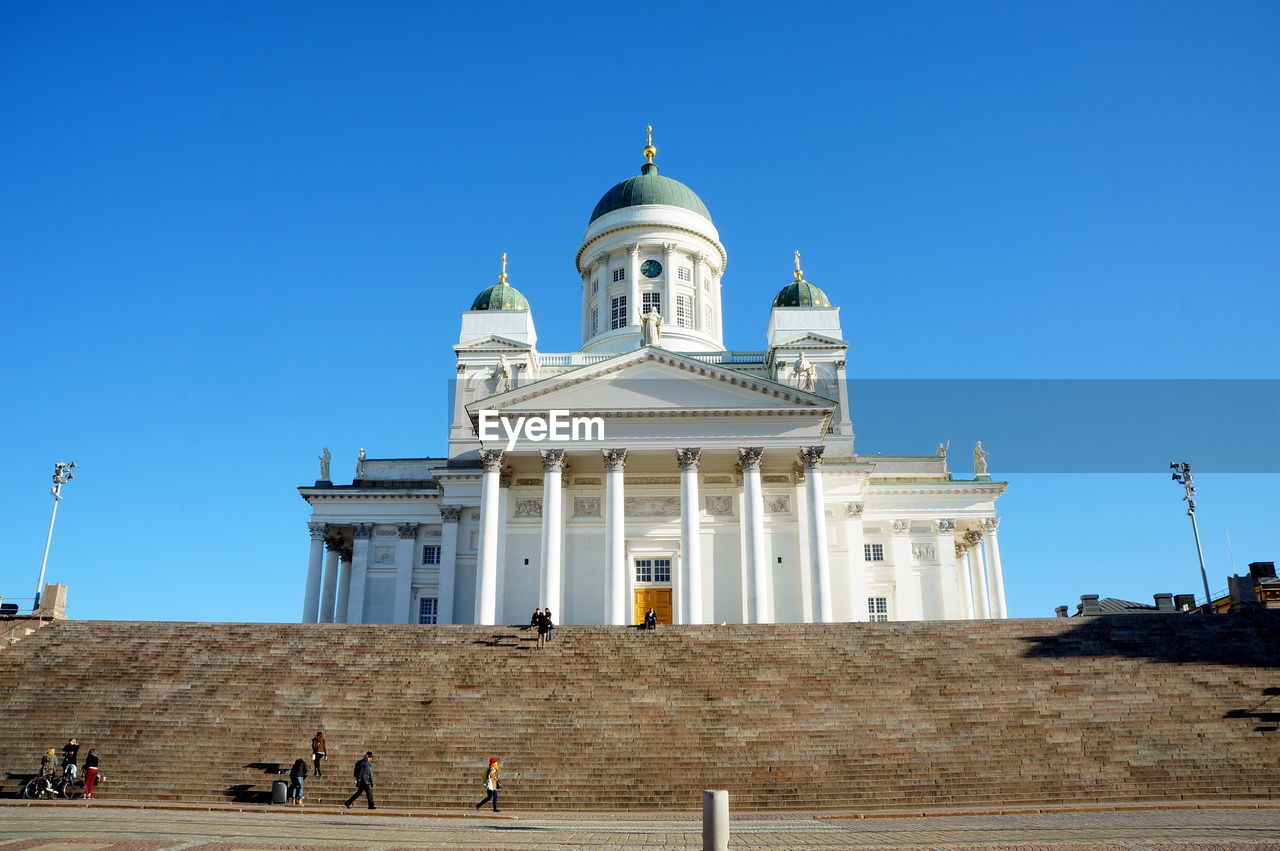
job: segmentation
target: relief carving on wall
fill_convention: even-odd
[[[708,495],[704,497],[704,504],[706,512],[709,516],[733,516],[733,497],[725,495]]]
[[[599,497],[575,497],[573,503],[573,512],[575,517],[601,517],[601,501]]]
[[[790,503],[790,497],[783,495],[776,495],[764,497],[765,510],[767,514],[785,514],[790,513],[791,508]]]
[[[630,517],[680,517],[680,498],[675,496],[624,496],[624,515]]]
[[[936,547],[934,543],[911,543],[911,550],[912,558],[918,561],[932,562],[937,560]]]
[[[539,498],[526,498],[524,499],[516,499],[514,507],[514,517],[519,518],[523,517],[528,518],[542,518],[542,500]]]
[[[391,547],[376,547],[375,552],[375,556],[373,562],[376,565],[392,565],[395,561],[395,549]]]

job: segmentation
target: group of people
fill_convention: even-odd
[[[541,648],[550,640],[552,631],[555,626],[550,608],[537,608],[533,614],[530,624],[530,629],[537,629],[538,639],[538,647]]]
[[[362,794],[366,797],[368,810],[377,809],[372,792],[374,784],[372,765],[374,754],[367,750],[363,757],[354,764],[353,776],[356,786],[355,792],[343,803],[349,809]],[[498,797],[501,785],[498,779],[501,766],[498,758],[491,758],[486,769],[483,783],[486,794],[484,799],[475,806],[477,810],[492,801],[492,812],[499,812]],[[305,760],[298,758],[290,770],[289,800],[300,806],[303,800],[304,785],[308,770]],[[327,749],[323,731],[317,731],[311,742],[315,777],[321,776],[321,762],[327,758]],[[543,632],[539,623],[532,624],[539,627],[541,643],[545,634],[550,632],[550,610],[545,610],[546,633]],[[540,608],[535,615],[535,620],[543,614]]]
[[[58,760],[55,748],[49,748],[43,755],[40,762],[40,774],[54,781],[76,780],[79,771],[77,764],[80,745],[77,738],[71,737],[62,749],[60,769],[54,768]],[[86,756],[83,765],[85,799],[91,798],[100,778],[99,760],[95,749],[90,748]],[[54,795],[58,794],[55,788]]]

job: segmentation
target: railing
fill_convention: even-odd
[[[681,352],[677,353],[703,362],[715,364],[763,364],[765,360],[765,351],[741,352],[727,352]],[[543,367],[576,366],[591,365],[616,356],[620,353],[589,353],[576,352],[572,353],[539,354],[539,365]]]

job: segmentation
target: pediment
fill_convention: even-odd
[[[533,348],[530,344],[495,335],[492,335],[453,346],[455,352],[474,352],[493,351],[497,352],[514,351],[528,351]]]
[[[777,343],[771,348],[776,349],[847,349],[848,345],[847,341],[811,332],[807,332]]]
[[[695,415],[709,413],[810,413],[817,416],[829,415],[835,403],[825,397],[654,347],[648,347],[471,403],[466,407],[474,418],[480,409],[533,413],[560,409],[582,414]]]

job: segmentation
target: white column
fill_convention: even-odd
[[[639,261],[640,248],[637,242],[628,245],[627,277],[629,296],[629,325],[640,325],[641,307]]]
[[[743,469],[744,481],[745,522],[747,526],[746,543],[746,563],[749,580],[748,613],[752,623],[769,623],[769,592],[766,568],[767,555],[764,538],[764,510],[760,467],[764,449],[760,447],[738,448],[740,463]]]
[[[564,449],[540,450],[544,476],[544,486],[542,510],[542,545],[541,549],[542,577],[540,596],[540,606],[552,608],[554,617],[563,617],[562,573],[562,544],[563,532],[562,507],[562,478],[564,459]]]
[[[851,420],[851,411],[845,360],[839,360],[835,362],[838,401],[840,406],[839,423],[839,434],[848,438],[850,451],[853,447],[854,432]]]
[[[960,570],[963,586],[963,598],[967,619],[977,619],[981,617],[976,594],[972,562],[970,558],[970,549],[963,544],[958,543],[955,550],[960,564]]]
[[[367,568],[373,524],[368,523],[353,524],[354,540],[346,623],[357,624],[364,622],[364,604]]]
[[[943,617],[948,620],[956,620],[970,617],[964,610],[963,593],[957,569],[955,554],[955,540],[954,531],[956,523],[954,519],[938,519],[937,524],[936,547],[939,566],[938,577],[943,604]]]
[[[1007,608],[999,550],[997,532],[1000,522],[999,518],[988,518],[983,521],[986,534],[986,546],[989,587],[993,596],[993,613],[997,618],[1008,619]]]
[[[897,620],[904,621],[921,619],[920,602],[913,578],[911,566],[910,534],[911,520],[894,520],[892,524],[891,546],[895,584],[895,615]]]
[[[437,596],[437,624],[454,624],[454,605],[458,534],[461,506],[455,505],[441,505],[439,509],[442,523],[442,535]]]
[[[312,522],[307,524],[311,540],[304,597],[304,605],[302,619],[303,623],[319,623],[319,611],[324,551],[324,538],[327,526],[323,523]]]
[[[860,502],[844,502],[846,533],[848,544],[850,571],[850,585],[851,621],[869,621],[863,518],[864,504]]]
[[[668,242],[663,244],[664,253],[663,258],[663,292],[661,313],[663,317],[663,324],[676,325],[676,298],[675,291],[676,259],[675,254],[676,244]]]
[[[483,469],[481,491],[481,530],[477,563],[477,587],[474,623],[485,625],[496,624],[497,608],[497,572],[499,541],[499,504],[500,476],[503,454],[500,450],[480,450]]]
[[[806,470],[806,491],[809,527],[808,531],[810,568],[814,598],[813,611],[815,621],[821,623],[833,622],[829,558],[822,467],[823,446],[814,446],[801,449],[800,454]]]
[[[412,593],[412,579],[415,560],[416,539],[419,523],[401,523],[397,525],[398,538],[395,558],[396,570],[393,623],[407,624],[416,622],[417,617],[411,617]]]
[[[323,587],[319,615],[320,623],[334,623],[335,604],[338,583],[339,553],[340,542],[329,538],[326,542],[326,555],[324,569]]]
[[[624,472],[627,449],[607,449],[602,451],[606,473],[605,526],[605,544],[607,604],[607,623],[614,625],[625,625],[631,622],[627,616],[628,602],[626,598],[628,585],[625,544],[624,485]]]
[[[683,580],[683,622],[687,624],[705,624],[702,597],[701,545],[699,483],[700,448],[676,449],[677,461],[681,471],[681,540]]]
[[[706,326],[704,314],[706,301],[703,290],[704,263],[705,255],[700,252],[695,252],[690,256],[692,267],[691,272],[692,284],[694,292],[693,303],[693,328],[709,335],[712,333],[712,329]]]
[[[971,571],[974,576],[975,606],[977,617],[987,619],[994,617],[993,611],[991,607],[986,566],[982,556],[982,535],[980,531],[972,530],[964,534],[965,542],[969,549]]]
[[[337,595],[333,617],[335,623],[347,623],[348,609],[351,581],[351,554],[340,551],[339,569],[337,587]]]
[[[609,290],[611,282],[611,273],[609,267],[609,254],[602,252],[597,257],[596,279],[597,283],[596,302],[596,311],[598,315],[598,330],[601,335],[610,331],[610,299]]]
[[[716,283],[712,288],[712,293],[714,297],[714,314],[715,336],[717,340],[724,341],[723,326],[724,307],[723,290],[723,283]]]

